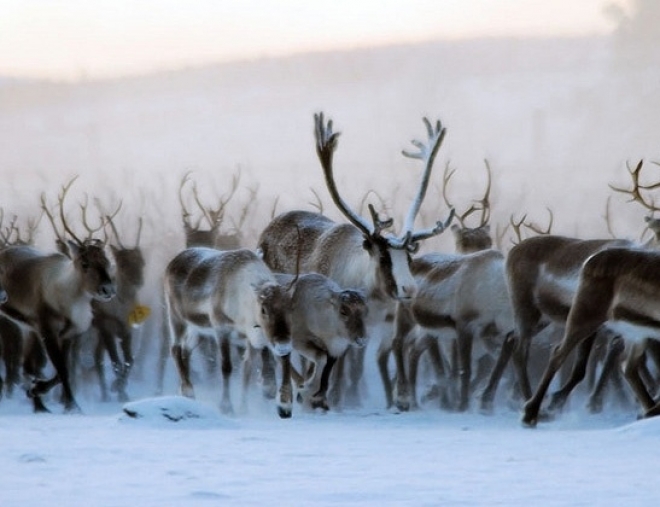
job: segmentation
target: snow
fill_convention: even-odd
[[[294,412],[293,419],[279,420],[273,404],[264,400],[256,410],[232,416],[221,415],[209,391],[207,399],[191,400],[173,395],[158,397],[144,396],[126,404],[94,402],[92,395],[79,400],[84,414],[63,415],[53,400],[51,414],[32,415],[29,402],[19,394],[0,403],[0,473],[2,477],[1,506],[6,507],[29,505],[103,506],[138,505],[142,507],[172,505],[335,505],[649,505],[660,499],[653,466],[660,438],[660,419],[635,421],[634,412],[614,411],[590,416],[577,407],[532,430],[520,425],[518,411],[500,407],[492,417],[473,412],[451,413],[428,407],[412,413],[392,413],[368,402],[364,408],[323,414]]]

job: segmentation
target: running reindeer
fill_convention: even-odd
[[[203,204],[196,182],[191,181],[191,173],[187,172],[180,181],[178,194],[184,231],[186,248],[199,247],[204,247],[222,250],[232,250],[241,248],[244,242],[242,230],[250,208],[256,194],[256,188],[249,189],[249,198],[240,213],[238,220],[232,220],[232,230],[222,233],[221,228],[225,221],[227,214],[227,206],[234,197],[239,187],[241,175],[240,171],[232,176],[232,183],[227,194],[219,198],[217,207]],[[206,371],[209,376],[215,375],[217,371],[218,346],[223,340],[218,340],[213,336],[201,335],[199,344],[199,348],[202,354]],[[162,339],[159,357],[157,376],[157,391],[162,393],[167,360],[170,355],[168,340]],[[274,398],[276,393],[274,366],[270,360],[266,362],[264,392],[267,397]],[[194,225],[192,219],[193,213],[187,203],[191,196],[198,209],[199,216]],[[241,347],[244,341],[239,340],[234,336],[226,336]],[[223,330],[229,335],[233,335],[236,331],[227,326]],[[191,186],[191,192],[187,196],[183,191]],[[166,329],[161,336],[167,337]],[[264,349],[263,354],[268,355],[268,350]],[[168,325],[165,318],[162,325]]]
[[[12,397],[15,387],[21,384],[21,367],[23,348],[23,333],[18,324],[0,314],[0,354],[5,366],[5,379],[0,378],[0,396]],[[8,226],[4,226],[5,211],[0,207],[0,234],[1,248],[20,245],[31,245],[41,216],[37,219],[27,219],[27,234],[24,238],[20,228],[17,224],[18,218],[15,214]],[[3,289],[1,297],[6,301],[6,293]]]
[[[75,178],[62,188],[59,198],[59,214],[62,225],[69,237],[67,244],[70,257],[61,253],[46,254],[30,246],[12,246],[0,252],[0,277],[10,299],[1,308],[3,314],[38,335],[55,370],[55,375],[50,379],[35,379],[27,394],[32,398],[34,411],[48,411],[40,397],[56,385],[62,383],[62,402],[66,412],[80,411],[71,389],[68,359],[72,341],[90,327],[92,320],[92,300],[109,301],[115,296],[116,288],[110,273],[110,263],[104,251],[103,242],[90,236],[83,240],[79,239],[68,225],[64,213],[64,200]]]
[[[562,341],[553,351],[550,361],[534,394],[530,392],[524,408],[523,423],[532,426],[538,422],[541,404],[552,379],[571,351],[577,346],[577,358],[571,377],[564,386],[552,394],[548,410],[552,411],[562,407],[571,391],[584,377],[587,360],[595,339],[602,334],[606,336],[620,335],[626,343],[624,373],[648,416],[660,413],[641,380],[640,371],[644,371],[644,362],[649,340],[658,338],[657,317],[652,308],[652,287],[658,283],[653,271],[658,264],[655,237],[644,244],[623,240],[581,242],[558,237],[560,253],[564,242],[563,255],[555,255],[554,272],[557,284],[571,287],[570,299],[555,313],[565,317],[566,324]],[[659,210],[642,193],[660,187],[660,184],[644,185],[640,183],[643,160],[633,169],[628,168],[633,184],[632,190],[610,186],[613,190],[631,195],[633,200],[652,212]],[[605,361],[609,368],[618,363],[612,358],[623,351],[614,342]],[[527,305],[519,304],[522,325],[534,316]],[[520,286],[528,286],[520,272],[512,271],[512,281]],[[646,221],[652,230],[657,226],[656,220],[647,217]],[[584,260],[583,265],[574,266],[575,261],[569,262],[573,257]]]
[[[116,245],[110,242],[110,249],[116,265],[115,271],[117,292],[112,301],[104,303],[92,301],[93,316],[91,332],[96,333],[96,345],[94,349],[94,367],[99,380],[102,401],[109,400],[108,388],[105,376],[103,356],[107,351],[115,378],[111,385],[111,390],[117,393],[118,401],[128,401],[126,387],[133,363],[133,326],[138,324],[135,315],[138,304],[138,293],[144,283],[145,260],[139,244],[142,228],[142,219],[138,219],[138,228],[134,246],[124,246],[114,222],[115,215],[106,215],[105,222],[110,226]]]
[[[292,411],[292,397],[290,355],[292,346],[288,314],[290,303],[288,288],[279,284],[270,270],[254,252],[246,249],[223,251],[207,248],[198,247],[187,249],[175,256],[167,266],[165,276],[165,299],[171,339],[171,352],[179,373],[181,393],[193,398],[194,392],[190,376],[190,357],[200,333],[213,334],[219,340],[222,357],[222,384],[221,410],[227,414],[233,411],[230,395],[230,377],[232,370],[229,335],[225,331],[229,325],[247,337],[251,350],[261,350],[267,347],[281,360],[283,373],[279,391],[278,412],[281,418],[290,418]],[[251,371],[252,354],[248,353],[244,356],[243,373],[243,405],[245,406],[249,378]]]
[[[487,183],[484,196],[456,218],[459,224],[452,224],[457,254],[426,254],[412,260],[411,267],[417,286],[417,292],[412,300],[398,302],[393,336],[388,340],[382,340],[377,359],[388,406],[394,405],[401,411],[417,406],[416,383],[418,364],[421,354],[427,350],[440,385],[446,381],[446,363],[440,350],[438,333],[449,328],[452,345],[456,347],[458,364],[451,369],[458,372],[460,387],[458,410],[467,410],[472,379],[472,348],[476,337],[489,355],[498,355],[503,343],[508,347],[513,333],[513,319],[507,292],[503,254],[493,249],[489,223],[490,213],[491,170],[487,163]],[[443,178],[442,196],[448,207],[454,209],[447,196],[448,183],[454,173],[447,166]],[[394,353],[396,367],[396,389],[392,389],[388,366],[390,352]],[[477,227],[467,226],[467,218],[477,211],[481,214]],[[485,376],[486,372],[478,372],[478,378]],[[487,398],[492,401],[492,392],[488,391]],[[451,403],[443,396],[445,404]],[[406,364],[406,352],[410,356]]]
[[[404,152],[405,156],[421,160],[424,166],[422,179],[416,196],[408,212],[401,234],[397,236],[383,232],[392,226],[392,219],[382,220],[370,204],[371,224],[353,211],[339,194],[333,175],[333,157],[339,133],[333,132],[332,120],[326,123],[322,113],[314,115],[316,149],[323,171],[326,185],[333,201],[350,223],[337,223],[319,213],[298,210],[284,213],[274,218],[260,235],[258,246],[265,262],[274,272],[295,273],[299,250],[301,272],[318,272],[335,281],[340,287],[361,290],[366,296],[369,307],[367,333],[372,336],[378,326],[387,326],[386,315],[394,313],[394,303],[398,300],[407,300],[414,296],[416,287],[409,265],[412,253],[417,251],[421,241],[444,232],[453,218],[453,209],[445,221],[439,221],[431,228],[414,232],[414,223],[426,193],[434,161],[446,131],[439,122],[433,125],[425,118],[424,122],[428,136],[428,145],[418,141],[412,142],[419,151],[414,153]],[[361,348],[356,362],[357,368],[351,371],[351,382],[347,396],[358,398],[358,386],[362,375],[364,348]],[[341,379],[341,360],[336,367],[337,375]],[[299,249],[298,233],[303,238]]]
[[[366,299],[360,291],[349,289],[342,289],[333,281],[319,273],[307,273],[300,275],[276,274],[277,281],[290,287],[291,299],[289,316],[293,346],[296,352],[310,362],[309,368],[301,374],[292,368],[292,376],[303,404],[313,409],[329,410],[327,395],[330,376],[336,360],[344,355],[350,346],[361,348],[366,345],[365,318],[368,312]]]

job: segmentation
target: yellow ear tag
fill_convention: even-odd
[[[148,306],[136,304],[133,308],[129,314],[128,318],[128,322],[130,326],[136,327],[143,323],[149,316],[151,312],[151,310]]]

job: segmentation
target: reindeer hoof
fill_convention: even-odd
[[[493,415],[494,411],[494,407],[493,402],[492,400],[482,400],[480,405],[479,412],[483,415]]]
[[[277,408],[279,417],[283,419],[287,419],[292,417],[292,409],[279,406]]]
[[[321,409],[324,411],[329,411],[329,407],[327,402],[326,400],[321,398],[322,399],[312,399],[311,401],[311,405],[312,409]]]
[[[399,411],[404,412],[408,412],[410,409],[410,402],[406,400],[397,400],[396,402],[396,406]]]
[[[602,412],[603,408],[603,403],[602,399],[590,399],[587,405],[587,407],[588,411],[592,414],[598,414]]]

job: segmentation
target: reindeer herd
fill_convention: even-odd
[[[102,400],[126,400],[135,355],[134,330],[146,318],[160,318],[156,365],[157,391],[162,392],[165,367],[171,358],[178,374],[180,395],[195,397],[193,382],[200,382],[194,358],[211,374],[221,371],[220,409],[233,414],[232,385],[235,359],[240,359],[240,412],[247,412],[249,390],[258,383],[265,398],[275,400],[279,417],[289,418],[298,404],[301,410],[334,411],[362,402],[368,343],[375,343],[377,368],[388,408],[407,412],[434,398],[447,410],[466,411],[475,403],[484,414],[493,411],[498,387],[506,377],[510,401],[522,410],[522,422],[530,427],[561,409],[574,388],[589,374],[593,387],[588,406],[594,413],[602,409],[608,384],[621,399],[626,397],[625,377],[646,418],[660,414],[657,394],[660,365],[660,255],[655,240],[645,243],[619,239],[583,239],[558,236],[546,231],[523,219],[509,221],[519,240],[508,252],[495,248],[490,226],[491,169],[484,196],[460,214],[450,202],[447,190],[453,171],[445,170],[442,195],[447,214],[423,229],[415,226],[446,131],[440,122],[424,121],[427,138],[402,155],[422,163],[422,172],[415,196],[397,234],[393,222],[369,203],[367,220],[347,203],[336,184],[333,161],[340,135],[322,113],[314,116],[316,150],[330,197],[347,221],[336,222],[319,211],[291,210],[272,216],[251,248],[240,234],[247,214],[242,212],[231,233],[220,234],[219,226],[227,215],[227,205],[239,187],[240,177],[234,175],[228,194],[214,206],[205,206],[188,172],[181,181],[178,192],[186,246],[169,260],[159,280],[157,303],[164,311],[153,315],[139,301],[146,261],[139,244],[143,221],[138,219],[134,246],[126,247],[114,222],[121,205],[112,213],[98,203],[98,226],[89,225],[87,201],[80,205],[82,236],[65,212],[65,200],[75,179],[63,186],[54,209],[42,194],[41,207],[57,238],[53,250],[43,251],[31,245],[36,223],[30,221],[26,240],[14,221],[0,230],[0,350],[4,364],[1,394],[11,396],[22,385],[36,412],[48,411],[46,394],[57,385],[65,412],[81,411],[74,395],[86,369],[95,371]],[[615,188],[654,213],[657,209],[647,195],[658,186],[641,184],[642,161],[631,172],[633,189]],[[456,253],[418,253],[421,243],[450,229],[455,238]],[[195,225],[183,194],[190,189],[201,216]],[[563,368],[562,386],[550,395],[547,409],[541,409],[555,375]],[[466,219],[480,211],[478,227],[468,227]],[[104,360],[107,353],[113,378],[108,387]],[[660,220],[646,217],[650,230],[660,230]],[[419,391],[422,377],[432,386],[423,396]],[[520,230],[524,226],[536,235],[523,239]]]

